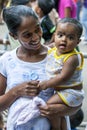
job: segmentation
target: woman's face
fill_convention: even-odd
[[[18,39],[22,46],[23,47],[30,50],[35,50],[40,49],[41,45],[40,41],[41,43],[42,31],[40,25],[39,20],[36,19],[31,16],[29,17],[24,17],[22,18],[22,22],[19,28],[18,27],[17,38]]]

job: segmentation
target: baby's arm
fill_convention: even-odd
[[[69,80],[74,73],[76,69],[79,64],[78,58],[77,55],[74,55],[72,56],[65,62],[63,67],[61,73],[57,74],[57,76],[55,76],[55,77],[45,81],[39,83],[39,86],[40,90],[46,89],[49,88],[54,88],[58,90],[61,90],[65,88],[61,88],[57,86],[64,84],[67,80]]]

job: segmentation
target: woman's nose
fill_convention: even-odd
[[[32,38],[32,40],[37,40],[38,36],[37,33],[33,33]]]

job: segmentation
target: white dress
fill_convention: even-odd
[[[18,49],[16,49],[10,52],[5,53],[0,59],[0,72],[3,76],[7,77],[7,91],[19,84],[26,81],[35,80],[41,80],[39,81],[47,80],[48,78],[46,74],[45,66],[47,61],[47,57],[43,60],[39,62],[35,63],[27,62],[25,62],[17,58],[16,54],[16,50]],[[10,106],[8,115],[7,126],[7,130],[15,130],[15,128],[18,122],[17,121],[18,117],[21,112],[20,110],[24,110],[22,108],[24,107],[32,101],[32,98],[28,97],[22,97],[18,99]],[[39,97],[45,101],[47,101],[53,94],[55,89],[49,88],[48,89],[41,91],[39,95],[37,96]],[[37,115],[36,117],[36,121],[34,118],[30,123],[28,121],[28,128],[30,124],[30,128],[32,123],[32,125],[34,125],[33,122],[35,123],[36,122],[40,119],[40,120],[44,120],[45,119],[45,126],[41,129],[39,128],[41,127],[39,123],[38,128],[39,129],[35,128],[34,130],[43,130],[47,130],[49,129],[44,128],[46,127],[46,122],[48,123],[46,118],[42,119],[42,118]],[[31,130],[31,127],[30,129],[26,128],[26,123],[24,128],[24,125],[23,128],[24,129],[20,128],[16,130]],[[69,126],[68,124],[68,128],[70,128]]]

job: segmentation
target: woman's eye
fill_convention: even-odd
[[[32,34],[27,34],[23,37],[28,38],[32,36]]]
[[[41,29],[39,26],[35,31],[35,33],[38,33]]]

